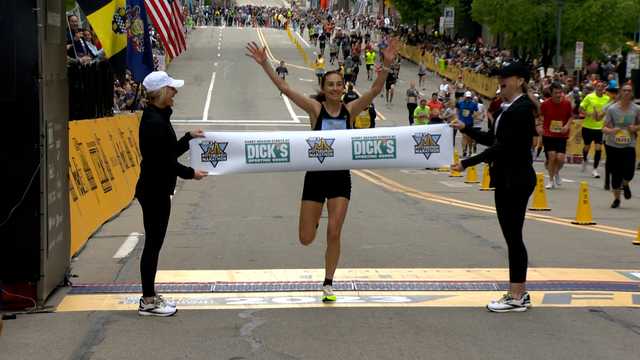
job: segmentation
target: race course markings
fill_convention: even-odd
[[[335,283],[338,300],[335,304],[327,305],[319,300],[323,269],[267,269],[263,270],[198,270],[158,271],[158,290],[185,310],[210,309],[353,307],[482,307],[502,294],[507,287],[508,269],[339,269],[335,277],[340,280]],[[640,307],[640,278],[637,270],[555,268],[532,268],[529,272],[529,288],[535,307]],[[104,283],[100,284],[76,284],[58,306],[57,312],[135,310],[139,299],[139,283]]]

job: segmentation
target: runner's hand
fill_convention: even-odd
[[[462,122],[456,119],[454,119],[450,124],[451,127],[459,130],[463,130],[465,128],[465,124]]]
[[[256,43],[252,41],[252,42],[248,43],[245,49],[249,52],[245,55],[252,58],[260,65],[264,65],[267,61],[266,47],[263,46],[261,49]]]
[[[189,132],[192,138],[201,138],[205,137],[205,134],[203,130],[201,129],[197,129]]]
[[[451,170],[454,171],[460,172],[464,171],[464,168],[460,162],[451,165]]]
[[[570,123],[566,123],[568,124],[566,125],[562,128],[562,133],[569,133],[570,131]]]
[[[208,176],[208,172],[200,170],[195,170],[194,173],[194,179],[196,180],[200,180]]]

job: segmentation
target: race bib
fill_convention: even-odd
[[[417,97],[413,96],[409,96],[411,97],[408,97],[409,103],[416,103],[417,101]]]
[[[615,136],[614,140],[616,144],[621,145],[629,145],[631,142],[631,136],[628,130],[619,130],[615,135]]]
[[[345,119],[328,119],[326,118],[322,120],[322,125],[321,130],[342,130],[347,128]]]
[[[464,109],[462,112],[462,116],[465,117],[469,117],[470,113],[471,112],[467,109]]]
[[[562,121],[558,120],[552,120],[550,123],[550,132],[555,133],[561,133],[563,128],[563,126]]]

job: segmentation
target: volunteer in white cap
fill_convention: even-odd
[[[141,119],[139,133],[139,143],[142,160],[140,166],[140,174],[136,187],[135,195],[142,208],[145,233],[145,242],[140,265],[142,288],[143,294],[139,302],[138,314],[153,316],[170,316],[178,312],[174,304],[169,302],[155,292],[155,278],[157,270],[159,254],[164,240],[169,220],[171,207],[171,197],[175,189],[177,177],[200,180],[208,173],[179,164],[178,159],[189,147],[189,140],[195,137],[204,137],[202,129],[188,132],[178,141],[170,120],[177,88],[184,86],[184,81],[171,78],[165,71],[151,72],[142,82],[146,90],[148,102]]]

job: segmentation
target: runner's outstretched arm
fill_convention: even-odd
[[[247,44],[246,48],[248,52],[246,55],[254,59],[263,69],[277,88],[297,105],[308,113],[311,119],[316,119],[321,109],[321,104],[315,100],[308,97],[292,89],[287,82],[278,77],[275,71],[269,63],[267,59],[266,51],[266,47],[260,48],[254,41]]]
[[[369,104],[374,100],[376,96],[382,92],[389,71],[389,67],[393,63],[397,55],[399,44],[398,38],[393,38],[387,47],[382,51],[383,55],[383,65],[382,70],[373,83],[370,89],[362,94],[361,97],[353,101],[346,105],[348,111],[355,118],[359,113],[368,108]]]

